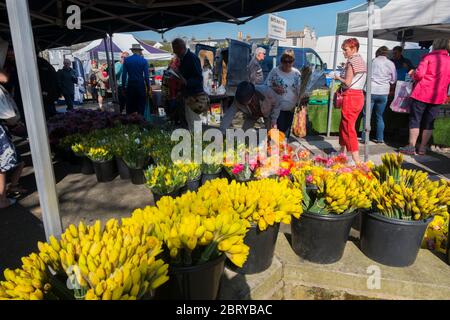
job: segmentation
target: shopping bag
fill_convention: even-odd
[[[295,111],[293,123],[291,133],[296,136],[296,137],[301,138],[305,137],[307,135],[306,124],[306,118],[307,114],[306,110],[306,106],[298,106]]]
[[[409,113],[410,111],[410,97],[413,87],[413,83],[411,82],[401,81],[397,81],[395,91],[394,98],[390,105],[390,107],[393,112],[402,113]]]
[[[12,98],[4,87],[0,85],[0,119],[9,119],[13,118],[18,117],[19,113],[15,102],[13,98]]]
[[[151,121],[151,114],[150,97],[147,97],[144,112],[144,119],[149,122]]]

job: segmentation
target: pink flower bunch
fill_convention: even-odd
[[[306,182],[308,183],[312,183],[313,181],[313,176],[312,175],[308,175],[306,178]]]
[[[288,176],[290,174],[290,170],[288,169],[280,168],[278,171],[278,176],[283,177]]]
[[[235,164],[232,170],[232,173],[236,175],[240,173],[244,170],[244,165],[242,164],[237,164],[236,166]]]

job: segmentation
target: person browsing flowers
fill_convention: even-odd
[[[293,50],[286,50],[281,57],[281,65],[271,71],[268,76],[266,81],[267,85],[273,89],[279,96],[278,102],[280,111],[277,121],[277,126],[280,131],[284,132],[288,138],[290,131],[294,115],[294,109],[299,99],[301,79],[300,71],[292,66],[295,60],[295,56]]]
[[[360,163],[359,150],[357,136],[355,125],[357,119],[364,105],[364,96],[363,89],[365,85],[367,69],[366,64],[362,57],[358,52],[359,48],[359,41],[355,38],[349,38],[344,41],[341,47],[343,51],[344,56],[347,60],[346,64],[340,75],[335,75],[335,79],[341,82],[344,89],[343,98],[342,115],[339,132],[339,143],[341,147],[341,153],[349,151],[355,163]]]

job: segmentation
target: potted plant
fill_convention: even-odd
[[[200,185],[201,178],[202,172],[201,174],[201,169],[199,164],[194,162],[186,161],[188,162],[176,162],[175,165],[186,177],[186,181],[185,191],[197,191]]]
[[[267,179],[255,181],[251,181],[247,183],[237,183],[235,180],[228,184],[225,179],[217,179],[208,183],[199,189],[199,193],[207,193],[223,195],[223,200],[219,196],[221,208],[231,208],[249,223],[249,229],[244,239],[244,243],[249,246],[250,250],[247,260],[242,267],[238,268],[232,264],[228,264],[228,267],[236,272],[243,274],[253,274],[265,271],[272,265],[273,256],[278,235],[280,223],[291,224],[291,216],[299,217],[302,211],[301,201],[302,195],[300,190],[291,188],[288,179],[281,182],[271,179]]]
[[[83,137],[79,136],[81,137],[77,141],[72,144],[71,148],[75,155],[81,159],[80,161],[81,165],[81,173],[87,175],[93,174],[95,171],[91,160],[87,157],[86,153],[87,153],[90,147],[89,146],[89,142],[88,137]]]
[[[115,178],[117,174],[117,170],[114,159],[113,154],[103,147],[91,147],[88,152],[87,155],[93,162],[95,172],[98,182],[107,182],[111,181]]]
[[[227,256],[237,266],[242,266],[248,254],[248,247],[242,242],[247,230],[247,223],[237,214],[230,210],[222,210],[216,206],[207,193],[189,192],[177,198],[164,197],[157,203],[156,207],[148,207],[134,211],[131,218],[125,219],[124,224],[144,224],[152,234],[159,238],[164,238],[165,249],[163,256],[169,264],[169,281],[158,289],[156,297],[162,299],[193,300],[209,300],[216,299],[224,267],[224,261]]]
[[[146,185],[151,191],[153,195],[155,204],[164,196],[168,196],[175,197],[180,194],[180,190],[186,183],[187,179],[185,175],[179,170],[176,167],[170,166],[159,165],[157,166],[152,165],[145,171]]]
[[[402,154],[387,154],[382,157],[382,164],[373,170],[377,178],[372,191],[373,204],[372,211],[363,216],[361,231],[361,249],[364,254],[373,260],[389,266],[402,267],[412,265],[415,261],[418,253],[426,230],[434,215],[445,213],[450,202],[450,190],[448,181],[429,181],[427,172],[401,169],[403,158]]]
[[[202,180],[202,185],[206,183],[206,181],[212,180],[218,178],[219,178],[222,170],[222,162],[221,155],[209,155],[205,157],[204,157],[203,161],[205,161],[201,164]]]
[[[129,169],[131,180],[133,184],[145,184],[144,169],[149,163],[149,151],[146,146],[142,144],[140,139],[138,137],[133,140],[128,142],[128,144],[125,148],[123,154],[123,160],[126,164]]]
[[[315,168],[316,177],[312,177],[308,171],[299,170],[294,172],[294,186],[303,192],[303,212],[299,219],[293,218],[291,225],[292,245],[294,252],[302,258],[316,263],[325,264],[333,263],[341,259],[353,221],[359,209],[370,207],[371,203],[369,196],[371,180],[358,171],[340,173],[319,168]],[[308,182],[310,186],[306,187]]]

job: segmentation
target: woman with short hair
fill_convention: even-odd
[[[360,162],[358,141],[355,125],[359,115],[363,109],[364,103],[364,95],[363,90],[365,85],[367,72],[366,64],[362,56],[358,53],[359,47],[359,41],[355,38],[349,38],[344,41],[341,47],[343,51],[344,56],[347,60],[345,66],[340,75],[335,75],[335,79],[340,81],[344,88],[341,120],[339,132],[339,143],[341,147],[341,152],[350,152],[353,160],[356,164]]]
[[[299,98],[301,82],[301,72],[293,66],[295,59],[295,55],[293,50],[286,50],[282,55],[280,59],[281,64],[277,67],[271,70],[266,80],[266,84],[274,90],[278,95],[278,102],[280,111],[277,122],[277,128],[284,133],[288,138],[290,133],[294,115],[294,110]]]
[[[434,125],[434,121],[439,111],[439,106],[444,103],[447,99],[448,88],[450,83],[450,39],[438,39],[433,42],[433,51],[423,57],[415,71],[411,70],[409,73],[415,84],[411,96],[409,124],[409,144],[399,149],[400,152],[411,155],[416,155],[416,144],[421,129],[423,129],[421,142],[417,152],[420,155],[425,155],[428,142],[432,135]]]

